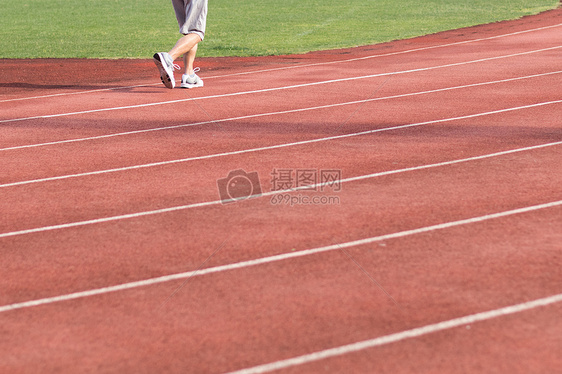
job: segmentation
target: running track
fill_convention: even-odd
[[[167,90],[160,84],[152,61],[3,61],[0,88],[0,242],[2,266],[0,281],[0,372],[193,373],[481,373],[555,373],[562,367],[562,187],[562,13],[560,9],[532,17],[373,46],[295,56],[200,60],[206,87],[195,90]],[[237,169],[258,173],[262,195],[222,205],[216,182]],[[285,169],[294,173],[284,186],[271,175]],[[276,191],[274,187],[295,187],[298,180],[308,188]],[[306,169],[317,181],[296,178]],[[337,176],[322,185],[321,175]]]

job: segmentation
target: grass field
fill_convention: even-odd
[[[235,0],[210,0],[206,41],[200,45],[199,56],[238,56],[301,53],[309,51],[364,45],[417,36],[445,30],[508,19],[513,19],[554,8],[559,4],[558,0],[349,0]],[[0,51],[0,58],[58,58],[73,57],[96,58],[148,58],[155,51],[168,50],[180,36],[170,0],[93,0],[89,1],[71,0],[2,0]]]

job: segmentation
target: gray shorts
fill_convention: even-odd
[[[172,0],[172,2],[176,15],[180,29],[180,33],[185,35],[194,33],[200,36],[201,40],[203,40],[205,34],[208,0]]]

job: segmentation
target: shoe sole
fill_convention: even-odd
[[[202,87],[204,86],[204,84],[202,80],[198,81],[200,82],[194,84],[186,83],[181,82],[181,88],[185,88],[189,89],[193,88]]]
[[[173,77],[166,69],[162,61],[159,53],[157,53],[153,55],[153,60],[158,69],[159,69],[161,81],[167,88],[172,89],[175,87],[175,82]]]

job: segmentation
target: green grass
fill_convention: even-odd
[[[315,0],[210,0],[206,40],[200,45],[199,56],[239,56],[302,53],[307,51],[357,46],[407,38],[462,27],[521,17],[557,7],[559,0]],[[2,0],[0,51],[0,58],[80,57],[91,58],[148,58],[153,52],[170,49],[179,36],[171,1],[165,0]]]

